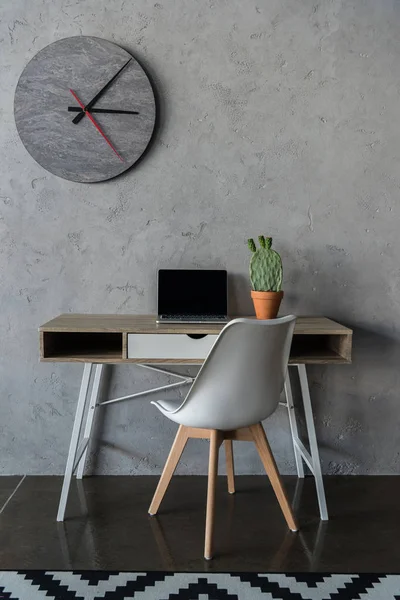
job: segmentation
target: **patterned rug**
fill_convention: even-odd
[[[142,600],[328,600],[400,600],[400,575],[354,574],[302,574],[210,573],[179,573],[157,572],[139,573],[129,572],[89,571],[58,572],[54,571],[0,571],[0,600],[125,600],[129,599]]]

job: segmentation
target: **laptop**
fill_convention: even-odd
[[[158,323],[224,323],[228,321],[227,310],[227,270],[171,269],[159,269],[158,274]]]

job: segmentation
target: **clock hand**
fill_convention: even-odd
[[[84,117],[86,110],[90,110],[92,107],[109,87],[122,71],[129,63],[132,59],[131,57],[119,70],[105,85],[95,96],[87,105],[82,107],[83,109],[83,113],[80,113],[71,121],[75,124],[79,123],[82,118]]]
[[[128,111],[124,110],[110,109],[93,108],[89,110],[92,113],[100,113],[121,114],[136,114],[134,115],[141,114],[137,111]],[[67,108],[69,112],[79,112],[79,113],[83,112],[83,109],[74,106],[74,107],[71,106]]]
[[[124,160],[119,154],[112,144],[108,139],[98,124],[90,113],[86,111],[86,114],[96,128],[103,137],[107,143],[112,149],[117,156],[121,161],[122,162],[124,162]],[[85,109],[84,105],[72,89],[69,90],[82,109]]]

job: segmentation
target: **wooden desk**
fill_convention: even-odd
[[[40,327],[40,357],[42,361],[65,362],[90,362],[116,364],[125,362],[140,363],[164,363],[199,364],[207,355],[206,351],[223,328],[223,324],[157,324],[154,315],[97,315],[63,314]],[[290,359],[291,364],[340,364],[351,362],[352,335],[351,330],[325,317],[297,317]],[[173,336],[188,336],[195,346],[197,341],[200,346],[203,338],[199,340],[189,337],[202,335],[211,337],[209,346],[203,345],[198,357],[187,358],[183,338],[182,355],[175,359],[168,356],[138,356],[132,357],[129,353],[129,341],[139,335],[153,336],[156,345],[158,339],[154,336],[165,335],[173,342]]]
[[[72,475],[76,470],[77,478],[82,478],[95,415],[98,407],[193,383],[194,377],[178,375],[160,366],[184,364],[202,365],[224,324],[157,324],[154,315],[97,315],[63,314],[40,327],[40,360],[46,362],[84,362],[84,369],[72,434],[57,519],[63,521]],[[328,519],[327,509],[306,370],[306,364],[347,364],[351,363],[352,330],[325,317],[298,317],[294,333],[289,364],[297,367],[306,421],[310,451],[299,438],[289,375],[285,383],[286,402],[281,404],[287,407],[298,476],[304,477],[304,461],[315,477],[321,519]],[[99,389],[104,364],[115,364],[132,363],[144,368],[174,376],[178,382],[118,398],[99,401]],[[79,442],[86,408],[87,412],[84,434]],[[97,366],[92,379],[93,364]]]

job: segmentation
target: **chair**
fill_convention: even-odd
[[[254,441],[289,528],[296,532],[298,528],[289,503],[273,456],[261,422],[276,410],[284,383],[295,322],[294,315],[267,321],[240,318],[230,321],[219,335],[184,401],[161,400],[152,403],[169,419],[180,425],[150,506],[149,515],[156,514],[187,442],[189,438],[210,438],[210,445],[204,556],[208,560],[212,558],[212,545],[215,505],[215,491],[218,463],[219,446],[224,443],[226,456],[228,491],[234,493],[234,469],[232,440]]]

